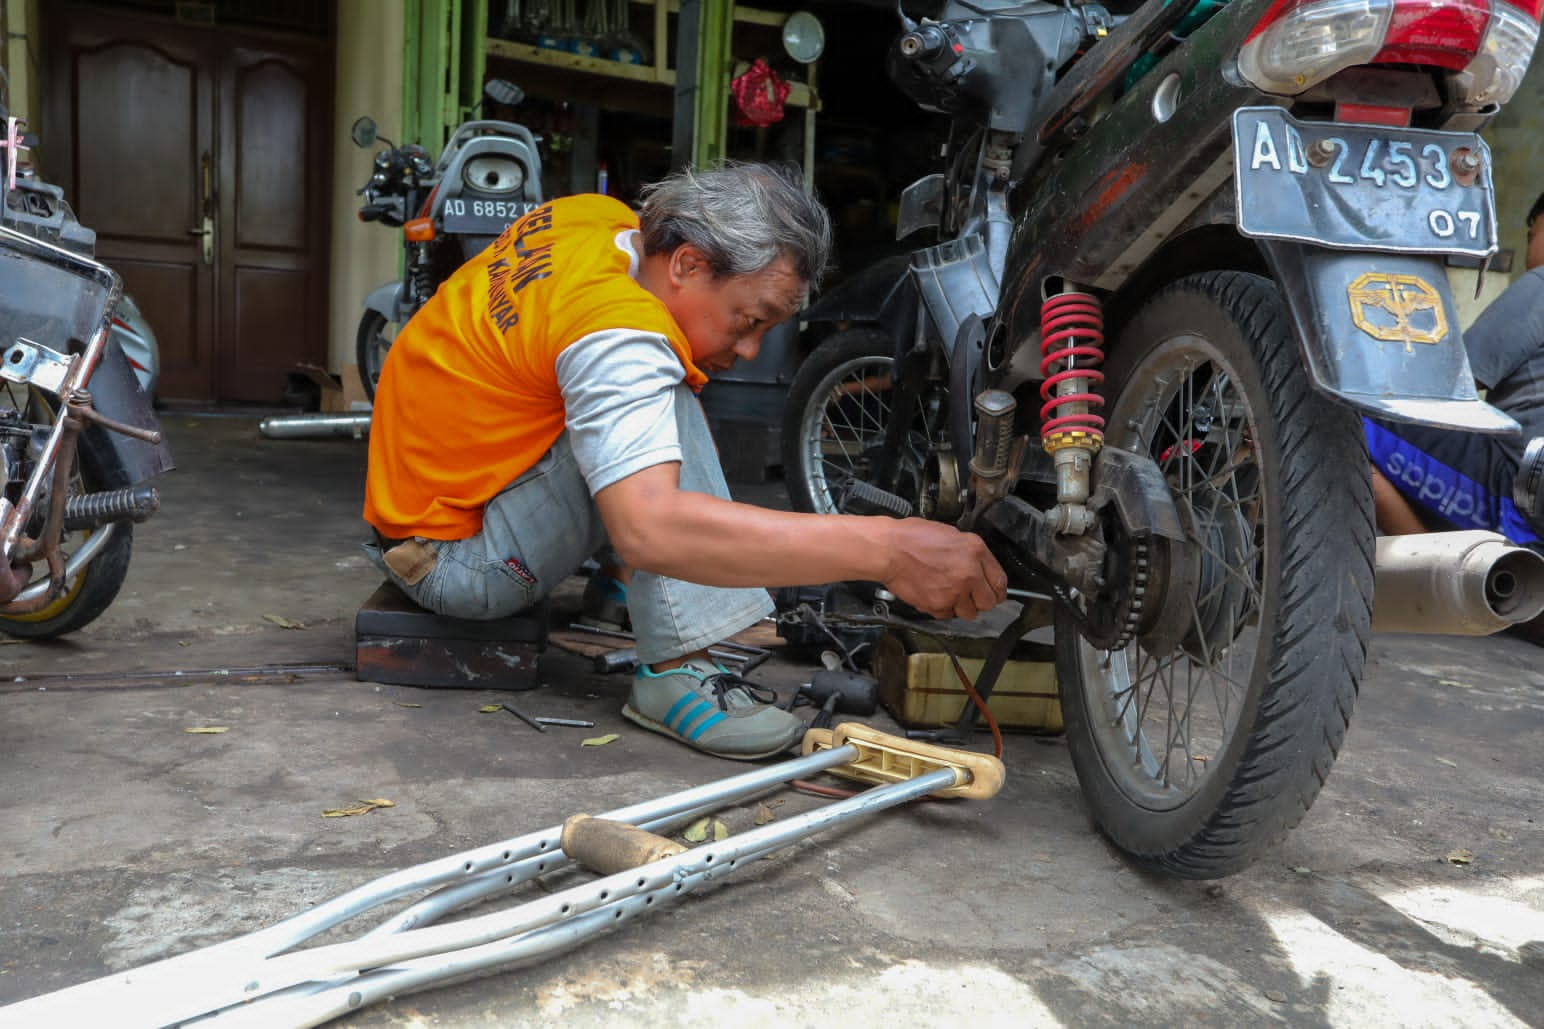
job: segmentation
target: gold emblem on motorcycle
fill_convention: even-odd
[[[1412,343],[1436,345],[1448,335],[1448,325],[1440,295],[1434,287],[1419,276],[1370,272],[1359,276],[1347,289],[1353,322],[1364,332],[1380,341],[1403,342],[1407,352],[1413,352]]]

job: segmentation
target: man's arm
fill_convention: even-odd
[[[595,498],[614,548],[628,566],[706,585],[730,587],[772,587],[854,580],[879,581],[905,602],[936,617],[972,618],[1006,599],[1007,576],[981,539],[941,523],[915,518],[900,520],[877,516],[813,515],[770,510],[679,489],[679,465],[673,462],[650,466],[602,489]]]

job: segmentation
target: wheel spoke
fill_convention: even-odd
[[[1108,740],[1125,748],[1128,787],[1162,805],[1190,795],[1204,782],[1233,735],[1248,689],[1259,642],[1247,627],[1248,614],[1262,610],[1263,586],[1258,577],[1265,541],[1257,516],[1265,509],[1262,472],[1252,441],[1256,436],[1252,413],[1230,371],[1198,346],[1178,349],[1150,378],[1157,390],[1132,426],[1135,447],[1153,457],[1180,509],[1187,540],[1182,561],[1195,564],[1193,589],[1168,601],[1184,605],[1177,646],[1164,653],[1149,653],[1138,638],[1120,652],[1098,652],[1099,659],[1084,658],[1085,677],[1100,679],[1101,701],[1116,735]]]

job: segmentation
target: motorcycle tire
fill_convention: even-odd
[[[1189,879],[1210,879],[1237,873],[1302,819],[1329,773],[1349,724],[1370,633],[1375,532],[1366,447],[1357,415],[1313,389],[1280,296],[1270,280],[1237,272],[1209,272],[1182,279],[1149,298],[1122,333],[1107,362],[1107,445],[1151,454],[1168,480],[1190,546],[1146,554],[1148,595],[1130,591],[1144,615],[1126,646],[1099,650],[1079,635],[1075,613],[1058,604],[1056,660],[1068,745],[1082,791],[1099,830],[1141,864]]]
[[[0,616],[0,633],[24,639],[52,639],[81,629],[99,617],[115,600],[127,576],[132,549],[133,523],[123,522],[94,532],[111,531],[101,551],[69,582],[61,595],[41,610],[25,615]],[[27,409],[28,420],[42,423],[52,422],[53,407],[34,394]],[[83,469],[74,476],[74,490],[91,491],[97,488],[89,469]],[[41,561],[34,566],[34,581],[46,573],[46,566]],[[92,537],[91,531],[71,534],[81,544]]]
[[[356,336],[356,361],[361,384],[366,397],[373,402],[380,376],[386,357],[400,327],[398,323],[389,320],[378,311],[367,309],[361,317]]]
[[[64,593],[43,609],[28,615],[0,616],[0,633],[19,638],[34,639],[53,639],[81,629],[103,614],[116,598],[126,578],[132,550],[133,524],[125,522],[110,526],[112,534],[102,549],[67,586]],[[81,533],[82,542],[91,534]],[[44,568],[40,562],[36,567],[40,571]]]
[[[894,342],[886,332],[872,327],[856,327],[834,333],[811,352],[798,369],[787,394],[780,438],[785,482],[793,509],[813,513],[836,513],[843,485],[853,477],[870,483],[873,452],[882,443],[891,412],[889,393],[894,364]],[[935,396],[924,402],[913,422],[912,445],[899,462],[899,482],[890,486],[919,511],[923,509],[923,466],[930,440],[938,434],[938,413],[947,398]],[[935,414],[930,418],[925,414],[931,403]]]

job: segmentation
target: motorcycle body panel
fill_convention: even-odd
[[[914,182],[903,191],[899,199],[896,238],[903,239],[924,228],[938,228],[942,222],[942,207],[946,193],[946,177],[941,173],[933,173]]]
[[[1009,243],[999,315],[1010,339],[1022,339],[1038,330],[1042,283],[1053,277],[1111,292],[1119,289],[1160,247],[1167,236],[1231,177],[1232,112],[1239,107],[1273,102],[1246,85],[1230,82],[1222,73],[1223,54],[1238,46],[1247,22],[1232,30],[1225,9],[1145,75],[1057,161],[1028,169],[1029,177],[1015,184],[1011,205],[1021,213]],[[1184,100],[1161,122],[1154,113],[1154,99],[1170,75],[1178,76],[1176,91]],[[1251,6],[1244,0],[1232,7]]]
[[[937,341],[949,356],[953,354],[963,325],[972,318],[983,321],[991,317],[996,305],[999,288],[984,241],[980,235],[972,233],[913,253],[910,269],[928,323],[937,333]]]
[[[1264,5],[1240,0],[1209,20],[1147,73],[1054,165],[1028,169],[1032,184],[1020,184],[1015,198],[1024,211],[1011,238],[1006,262],[998,338],[1011,345],[1037,336],[1045,284],[1056,279],[1113,294],[1105,306],[1119,316],[1123,289],[1140,276],[1142,294],[1195,268],[1166,258],[1188,232],[1221,225],[1234,237],[1212,266],[1246,266],[1276,274],[1316,386],[1363,410],[1394,419],[1497,433],[1516,432],[1516,423],[1478,398],[1463,347],[1450,290],[1439,258],[1366,249],[1333,250],[1298,242],[1239,237],[1234,192],[1234,111],[1284,104],[1241,81],[1226,55],[1235,53]],[[1418,280],[1419,304],[1444,331],[1439,342],[1412,342],[1412,349],[1375,341],[1357,324],[1347,297],[1354,283],[1386,293],[1399,274]],[[1001,360],[989,368],[995,374],[1007,374]],[[1179,96],[1183,102],[1166,104],[1166,96]]]
[[[158,383],[160,366],[158,340],[151,326],[130,296],[125,292],[112,318],[111,337],[122,348],[147,396],[153,403]]]

